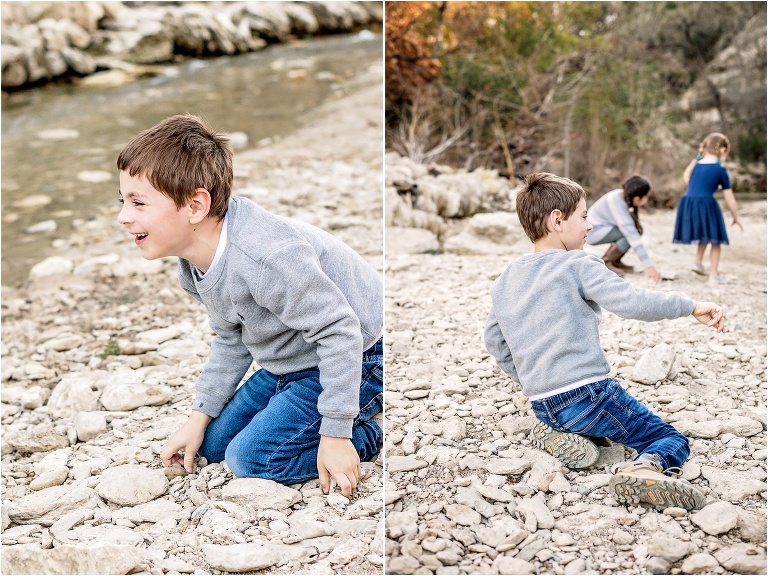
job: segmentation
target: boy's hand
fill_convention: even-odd
[[[182,465],[191,474],[194,470],[194,460],[196,453],[203,441],[206,428],[212,417],[199,411],[193,410],[189,419],[182,427],[169,437],[160,454],[161,459],[165,466]],[[179,453],[179,449],[184,452],[183,457]]]
[[[713,303],[707,302],[694,302],[692,315],[700,322],[710,327],[715,328],[718,332],[725,333],[724,317],[723,312],[721,307]]]
[[[362,473],[359,456],[350,439],[327,436],[321,436],[317,458],[317,466],[321,488],[326,495],[330,490],[330,480],[332,476],[341,489],[343,495],[349,497],[359,481]]]

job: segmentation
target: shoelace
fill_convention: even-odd
[[[615,474],[618,470],[627,470],[646,469],[658,472],[662,472],[662,468],[647,460],[637,460],[630,462],[623,462],[615,464],[611,467],[611,472]]]
[[[646,469],[665,474],[674,478],[681,478],[683,471],[678,467],[671,467],[664,470],[659,466],[648,460],[638,460],[630,462],[625,462],[614,464],[611,468],[611,472],[615,474],[616,472],[620,470],[624,471],[629,470]]]
[[[669,468],[665,469],[667,470],[663,470],[663,473],[670,476],[674,478],[679,478],[682,476],[683,472],[681,468],[677,467],[673,467]]]

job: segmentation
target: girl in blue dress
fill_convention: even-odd
[[[684,179],[687,184],[687,191],[678,204],[673,242],[685,244],[698,243],[693,271],[701,275],[707,274],[702,262],[707,245],[711,245],[709,279],[711,283],[719,283],[718,269],[722,244],[729,244],[728,237],[722,211],[714,195],[718,188],[722,187],[726,204],[733,218],[732,225],[737,225],[743,230],[738,217],[738,209],[731,186],[728,172],[722,164],[727,157],[730,147],[727,137],[720,133],[710,133],[701,144],[698,157],[689,164],[684,173]]]

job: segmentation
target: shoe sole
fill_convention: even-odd
[[[696,274],[700,275],[701,276],[706,276],[709,274],[705,271],[707,270],[702,269],[692,268],[692,271]]]
[[[553,429],[541,422],[537,422],[531,432],[530,437],[534,446],[545,451],[558,459],[568,467],[574,469],[586,468],[594,464],[599,459],[599,451],[596,445],[590,440],[577,434],[561,432]]]
[[[699,510],[705,505],[705,498],[691,485],[682,483],[673,479],[665,480],[649,479],[634,475],[618,473],[611,477],[609,484],[610,491],[620,503],[634,505],[645,503],[649,504],[660,510],[670,507],[677,507],[689,510]]]

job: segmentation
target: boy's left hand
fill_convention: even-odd
[[[332,476],[341,489],[343,495],[349,497],[359,481],[362,474],[359,456],[350,439],[327,436],[321,436],[317,458],[317,466],[321,488],[326,495],[330,490],[330,480]]]
[[[701,323],[713,328],[722,333],[725,332],[725,321],[723,312],[721,307],[716,304],[709,302],[694,302],[692,315]]]

